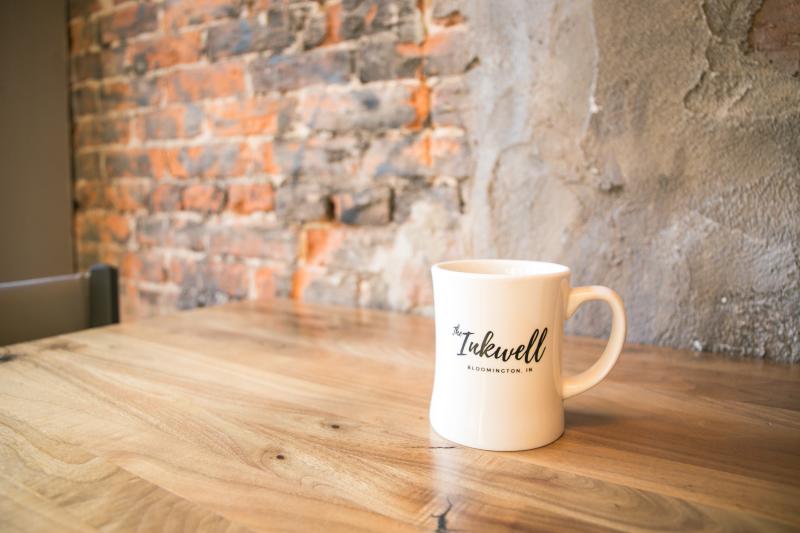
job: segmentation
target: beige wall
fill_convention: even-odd
[[[0,282],[67,273],[73,271],[71,216],[70,152],[68,106],[66,5],[62,2],[48,0],[0,1],[0,142]]]

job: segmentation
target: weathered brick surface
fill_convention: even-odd
[[[104,82],[100,85],[99,96],[99,105],[104,112],[119,111],[134,109],[140,107],[148,107],[156,104],[159,96],[154,81],[151,79],[136,78],[128,81],[122,81]]]
[[[150,70],[164,68],[179,64],[196,62],[200,58],[202,51],[201,42],[203,34],[199,31],[188,31],[178,34],[161,35],[145,40],[132,43],[125,49],[125,64],[137,74],[141,75]]]
[[[280,91],[286,91],[310,85],[325,84],[343,84],[348,82],[352,74],[351,62],[351,51],[344,49],[337,49],[320,48],[301,55],[279,55],[257,59],[252,63],[250,72],[252,76],[254,89],[259,92]]]
[[[431,119],[434,126],[441,127],[448,127],[465,128],[470,120],[471,112],[467,86],[464,79],[460,76],[452,78],[442,78],[438,84],[432,89],[431,98]]]
[[[398,42],[395,36],[390,33],[382,33],[367,39],[358,51],[358,74],[361,81],[365,83],[378,80],[388,80],[402,78],[417,78],[422,64],[422,57],[419,47],[413,44]]]
[[[141,116],[139,124],[139,138],[148,140],[159,139],[174,139],[195,137],[201,133],[202,129],[203,111],[198,105],[176,105],[170,107],[147,112]]]
[[[301,178],[305,181],[311,181],[328,184],[340,183],[349,180],[359,172],[364,143],[355,137],[348,136],[332,137],[312,137],[297,141],[278,141],[270,145],[265,156],[265,170],[273,173],[277,172],[290,177]]]
[[[347,133],[358,130],[383,130],[400,128],[414,123],[416,113],[413,98],[419,84],[414,81],[410,84],[393,84],[389,86],[382,84],[370,84],[354,89],[335,91],[328,89],[309,90],[304,92],[298,104],[298,117],[304,126],[311,130]]]
[[[244,90],[244,70],[241,64],[234,63],[202,65],[176,70],[160,78],[161,84],[161,90],[168,102],[186,102],[212,98],[240,95]]]
[[[334,215],[336,220],[344,224],[363,225],[380,225],[389,223],[391,219],[392,196],[389,187],[371,187],[350,191],[339,192],[333,195],[332,200]]]
[[[309,222],[330,220],[332,212],[332,205],[328,188],[315,183],[288,183],[279,188],[276,195],[276,210],[279,218],[287,222]]]
[[[211,60],[252,52],[257,52],[268,50],[275,52],[281,52],[294,42],[295,36],[284,24],[263,24],[256,19],[242,19],[213,27],[208,31],[207,52]]]
[[[200,184],[185,187],[182,194],[182,207],[186,210],[196,211],[204,213],[219,212],[225,204],[225,193],[223,189],[214,185]]]
[[[273,188],[270,183],[233,183],[228,189],[228,209],[240,214],[250,214],[255,212],[268,211],[272,210],[274,205],[274,197]]]
[[[106,44],[135,36],[141,33],[155,30],[158,22],[157,5],[148,3],[135,3],[126,5],[114,11],[99,18],[99,37],[101,43]]]
[[[90,147],[101,145],[116,144],[126,144],[130,138],[130,122],[128,118],[111,117],[107,118],[103,117],[98,117],[80,121],[75,125],[74,132],[74,141],[77,148]]]
[[[258,97],[208,104],[207,109],[212,135],[219,137],[249,135],[279,135],[283,133],[290,127],[295,109],[295,100],[290,97],[279,98],[265,97]]]
[[[472,61],[465,38],[466,23],[457,2],[404,0],[166,0],[160,1],[70,0],[69,10],[71,103],[73,116],[75,231],[79,266],[103,260],[120,265],[123,319],[240,299],[286,296],[340,304],[424,309],[431,301],[424,280],[404,280],[401,288],[385,277],[384,267],[403,245],[424,209],[442,210],[451,221],[460,214],[462,185],[470,176],[472,160],[464,131],[470,116],[462,77]]]

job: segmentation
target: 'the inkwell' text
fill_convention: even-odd
[[[487,331],[480,342],[473,331],[462,331],[459,323],[453,329],[453,335],[463,337],[457,356],[464,356],[471,354],[485,358],[492,358],[506,362],[513,358],[519,361],[524,360],[526,364],[540,361],[545,352],[544,342],[548,332],[548,328],[536,329],[532,332],[527,345],[521,344],[514,348],[504,348],[493,343],[494,334],[492,330]]]

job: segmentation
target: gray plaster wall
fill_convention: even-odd
[[[573,284],[602,284],[616,289],[626,301],[630,340],[786,361],[800,360],[800,77],[785,68],[778,68],[747,43],[759,2],[640,0],[501,1],[471,0],[464,6],[473,34],[471,52],[480,63],[467,74],[470,95],[469,132],[475,167],[462,222],[469,255],[562,261],[573,269]],[[599,336],[607,334],[610,319],[599,303],[592,303],[567,323],[569,332]]]

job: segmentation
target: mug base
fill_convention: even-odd
[[[431,428],[441,437],[453,443],[472,448],[489,451],[525,451],[543,447],[551,444],[558,440],[564,434],[565,428],[562,426],[559,431],[538,439],[527,439],[523,441],[515,442],[510,442],[506,444],[494,443],[479,439],[471,439],[461,436],[451,435],[438,429],[433,421],[434,420],[430,420]]]

